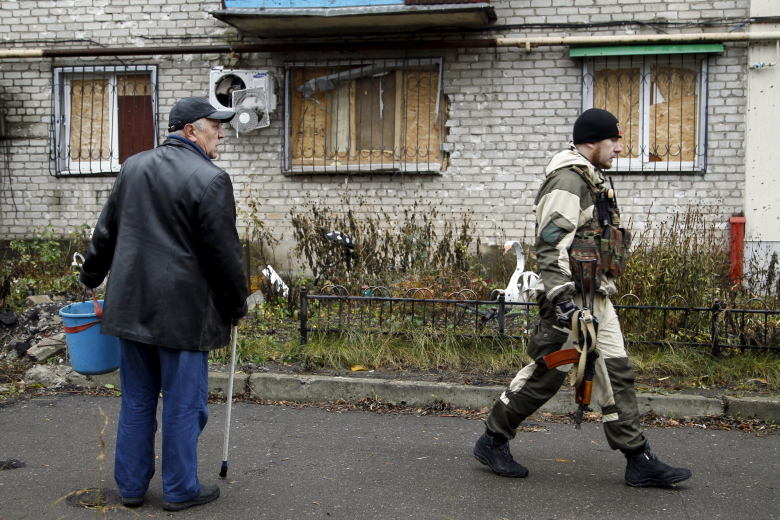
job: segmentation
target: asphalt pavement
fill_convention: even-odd
[[[600,424],[586,423],[578,433],[571,425],[539,423],[510,444],[515,457],[531,470],[526,480],[497,477],[471,457],[472,446],[484,428],[481,422],[457,417],[394,415],[237,403],[232,410],[231,446],[227,479],[218,479],[221,462],[225,404],[209,405],[210,420],[200,440],[200,475],[203,482],[218,482],[223,493],[216,502],[175,513],[163,512],[159,465],[143,507],[133,510],[114,507],[102,516],[80,504],[74,492],[100,485],[112,503],[117,497],[111,468],[120,398],[61,393],[21,400],[0,408],[0,460],[19,460],[25,467],[0,471],[0,520],[180,518],[205,519],[394,519],[409,518],[448,519],[651,519],[684,518],[763,519],[780,518],[780,435],[759,437],[752,433],[694,428],[661,428],[647,430],[652,445],[662,460],[691,469],[693,478],[672,488],[630,488],[623,483],[624,458],[608,448]],[[98,421],[101,409],[110,420],[103,436],[106,464],[100,481]]]

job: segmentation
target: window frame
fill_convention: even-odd
[[[370,58],[360,59],[290,61],[285,63],[284,86],[284,116],[282,173],[286,175],[317,174],[364,174],[401,173],[442,174],[448,162],[444,146],[447,133],[444,123],[443,57],[435,58],[390,58],[384,59]],[[304,85],[311,85],[317,80],[327,79],[356,80],[372,76],[364,72],[370,68],[373,72],[411,70],[424,66],[438,66],[435,108],[432,114],[433,126],[439,126],[439,135],[438,150],[440,159],[434,162],[416,160],[407,162],[402,161],[394,162],[390,165],[378,161],[374,163],[369,159],[364,163],[343,165],[339,164],[334,165],[328,164],[324,156],[322,164],[302,165],[294,165],[291,137],[293,126],[293,89],[298,89],[297,85],[292,84],[291,73],[293,69],[306,68],[314,69],[320,66],[327,67],[347,66],[351,69],[339,73],[329,74],[306,81]],[[396,115],[402,109],[396,105]]]
[[[604,62],[606,67],[619,69],[621,60],[625,59],[632,66],[636,66],[635,61],[640,63],[640,80],[639,131],[641,158],[616,158],[612,172],[624,174],[691,174],[702,175],[706,172],[707,158],[707,134],[709,54],[705,51],[693,54],[669,53],[641,54],[629,54],[602,56],[583,56],[582,75],[582,112],[594,107],[594,82],[597,61]],[[698,77],[696,92],[698,99],[698,106],[696,110],[696,126],[693,161],[651,161],[650,156],[651,152],[650,143],[651,85],[658,84],[645,79],[652,77],[651,68],[653,64],[658,65],[660,56],[671,57],[681,57],[681,64],[685,61],[684,57],[694,55],[695,67]],[[648,58],[656,58],[653,63]],[[621,125],[625,127],[624,122],[620,121]],[[702,152],[696,153],[699,148]]]
[[[118,124],[119,104],[117,98],[117,78],[122,75],[149,74],[152,91],[151,95],[152,111],[152,147],[159,145],[158,98],[158,65],[89,65],[87,66],[66,66],[53,68],[52,158],[56,176],[116,176],[121,169]],[[109,113],[110,157],[106,160],[74,161],[69,154],[71,135],[70,131],[72,90],[70,86],[73,80],[102,78],[108,79],[109,97]],[[74,168],[74,163],[79,165]]]

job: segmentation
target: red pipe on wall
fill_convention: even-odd
[[[729,278],[732,284],[736,284],[740,283],[743,274],[744,252],[744,241],[746,217],[742,216],[732,216],[730,219],[730,265]]]

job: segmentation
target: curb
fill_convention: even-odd
[[[458,408],[469,409],[489,408],[504,390],[505,386],[474,386],[450,383],[309,375],[295,375],[262,373],[250,375],[235,373],[233,395],[241,395],[248,391],[256,398],[277,401],[312,402],[332,402],[341,399],[350,402],[356,402],[363,398],[372,398],[413,407],[421,407],[439,400]],[[762,397],[739,397],[711,398],[689,394],[671,394],[667,395],[638,393],[637,398],[640,413],[651,412],[659,416],[676,418],[709,416],[726,414],[735,417],[753,417],[770,422],[780,422],[780,398]],[[538,411],[564,415],[575,410],[573,391],[564,387]],[[226,396],[229,376],[226,372],[209,372],[208,386],[209,392],[222,397]],[[104,385],[109,383],[120,389],[119,372],[114,372],[98,376],[91,376],[94,381]]]

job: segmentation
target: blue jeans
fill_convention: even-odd
[[[128,498],[144,496],[155,471],[154,439],[157,428],[156,414],[158,398],[162,390],[163,401],[162,418],[162,473],[163,499],[168,502],[183,502],[197,497],[202,489],[198,478],[197,446],[198,438],[208,420],[207,402],[208,352],[171,349],[120,338],[120,375],[122,396],[115,455],[115,480],[122,496]]]

